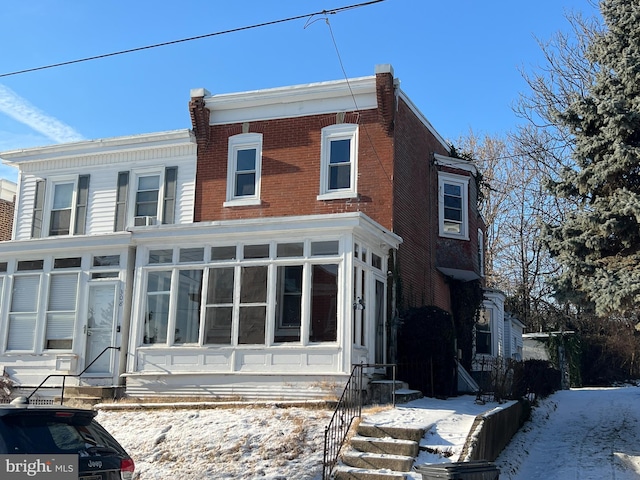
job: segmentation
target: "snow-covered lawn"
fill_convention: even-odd
[[[333,412],[327,410],[292,407],[245,405],[232,408],[213,408],[191,407],[182,409],[134,410],[101,410],[97,418],[122,444],[134,458],[140,480],[252,479],[271,480],[321,480],[324,430]],[[556,480],[575,479],[638,479],[640,474],[640,387],[626,387],[614,389],[583,389],[558,392],[534,409],[532,419],[515,437],[496,462],[501,471],[500,480],[552,478]],[[390,409],[364,411],[362,422],[399,426],[431,427],[421,443],[431,451],[446,453],[444,457],[424,451],[420,453],[417,463],[457,461],[475,416],[493,408],[498,404],[477,405],[471,395],[444,400],[426,398]],[[419,480],[419,474],[411,473],[410,478]]]

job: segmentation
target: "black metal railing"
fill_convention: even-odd
[[[60,403],[62,405],[64,401],[64,394],[66,379],[68,377],[81,377],[103,354],[107,351],[111,349],[120,350],[120,347],[109,346],[104,348],[102,352],[92,361],[78,374],[51,374],[46,377],[31,393],[27,398],[29,401],[33,395],[51,378],[62,378],[62,381]]]
[[[364,399],[364,369],[379,369],[386,368],[388,377],[388,368],[392,371],[392,379],[391,396],[393,405],[395,406],[396,374],[396,364],[359,364],[353,366],[352,371],[330,421],[325,429],[323,463],[323,480],[330,480],[332,472],[337,463],[339,454],[350,429],[354,419],[361,416]]]

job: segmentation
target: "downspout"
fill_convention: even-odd
[[[132,307],[133,287],[136,258],[136,248],[131,246],[128,250],[127,268],[125,282],[125,289],[124,293],[122,318],[121,327],[121,341],[119,357],[118,378],[118,386],[125,386],[125,379],[124,374],[126,371],[127,359],[128,355],[131,323],[131,313]]]

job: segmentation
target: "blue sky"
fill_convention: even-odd
[[[530,70],[543,62],[537,39],[548,40],[556,31],[569,29],[564,13],[571,11],[594,12],[588,0],[538,0],[530,3],[511,0],[447,0],[388,0],[329,16],[304,19],[30,73],[0,77],[0,151],[81,140],[190,128],[188,105],[190,89],[204,87],[212,93],[224,93],[340,79],[344,78],[334,41],[348,77],[373,75],[375,64],[391,63],[404,91],[445,139],[453,140],[473,129],[476,133],[501,134],[513,128],[518,121],[511,108],[519,93],[527,89],[518,69]],[[0,3],[0,74],[253,25],[365,2],[367,0],[180,0],[110,0],[101,2],[81,0],[6,0]],[[0,165],[0,177],[16,180],[16,171]]]

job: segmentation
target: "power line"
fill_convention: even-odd
[[[338,46],[335,39],[331,25],[327,16],[325,18],[326,24],[328,28],[342,72],[350,92],[350,94],[354,104],[355,109],[359,114],[360,111],[347,74],[342,60]],[[390,176],[387,172],[375,148],[373,141],[365,124],[362,124],[363,128],[366,134],[372,149],[380,167],[385,175],[389,183],[392,185],[392,180]]]
[[[31,68],[2,74],[0,74],[0,78],[53,68],[105,58],[146,50],[181,43],[232,33],[263,27],[311,17],[318,15],[328,15],[341,13],[345,11],[378,3],[386,0],[371,0],[366,2],[337,8],[329,10],[325,10],[297,16],[241,27],[226,30],[182,39],[170,41],[104,54],[73,60]]]

